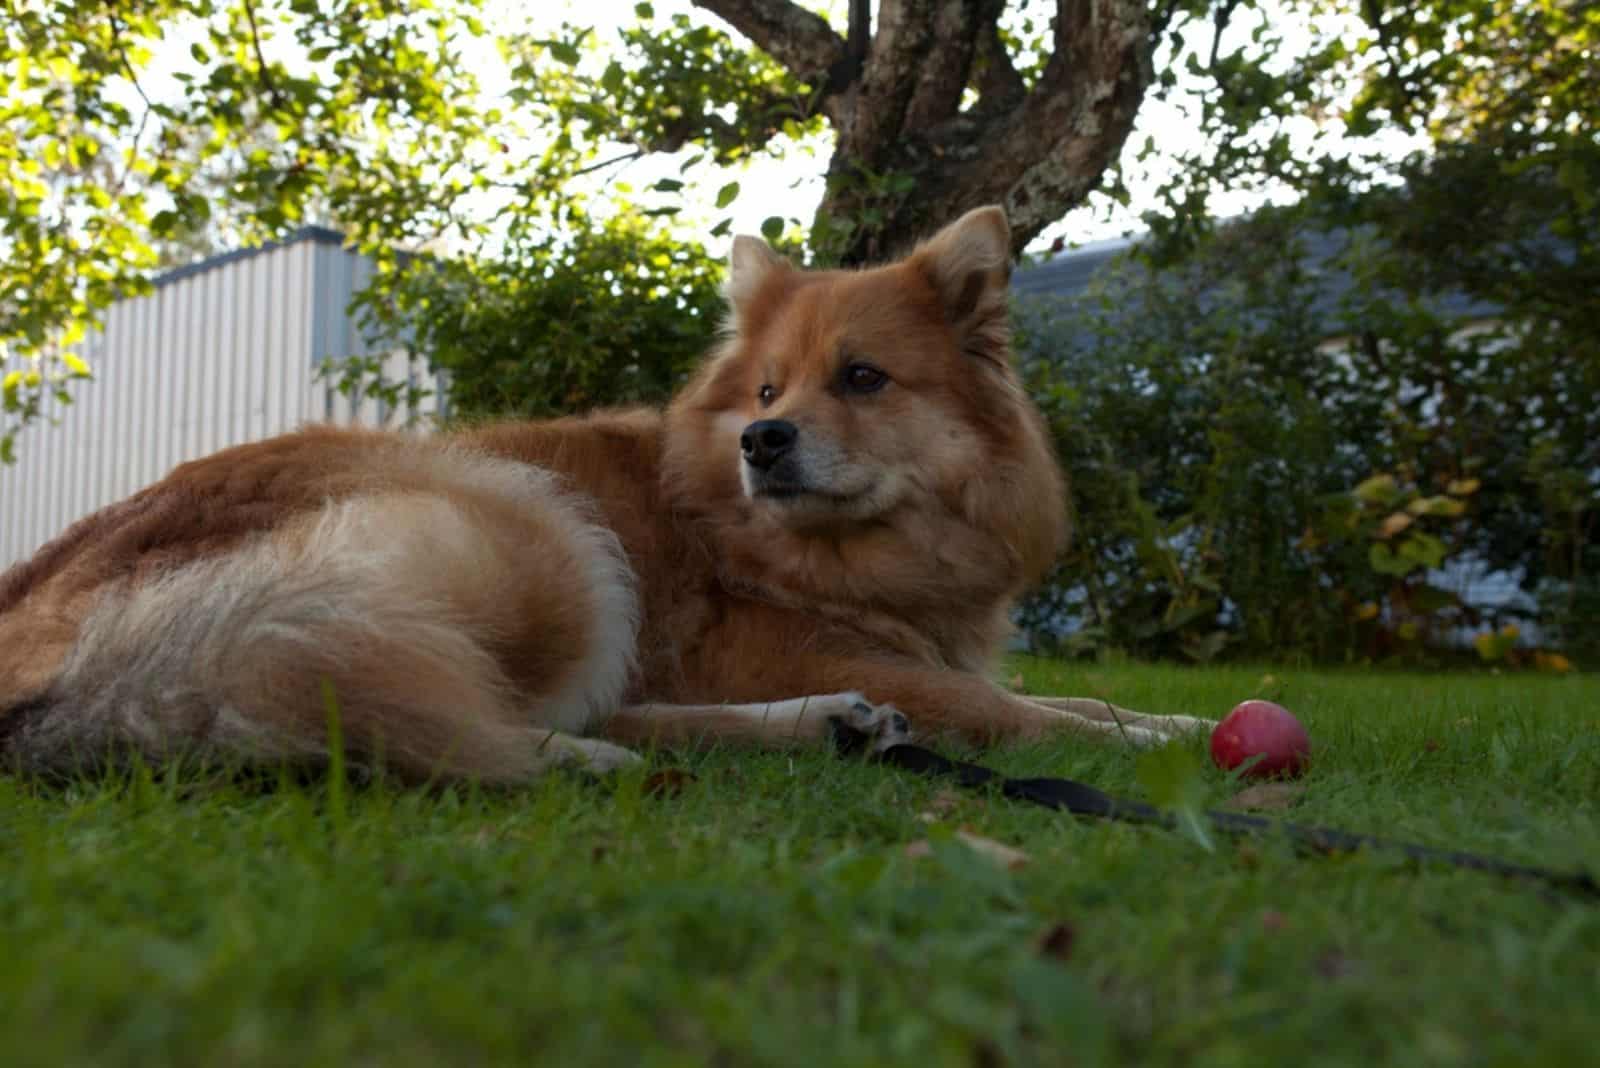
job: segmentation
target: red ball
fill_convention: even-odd
[[[1224,770],[1232,770],[1259,753],[1263,757],[1242,774],[1247,778],[1299,775],[1309,762],[1311,747],[1309,736],[1297,719],[1279,704],[1263,700],[1247,700],[1237,705],[1214,729],[1210,742],[1210,752],[1215,763]]]

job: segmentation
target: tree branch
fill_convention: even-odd
[[[964,94],[971,83],[975,60],[986,39],[991,36],[998,38],[997,24],[1004,7],[1004,0],[943,0],[931,11],[930,30],[913,94],[907,109],[903,132],[915,133],[937,125],[955,116],[960,109]]]
[[[1008,51],[1000,36],[997,18],[981,28],[974,63],[977,73],[975,86],[979,94],[981,105],[985,110],[997,111],[1006,110],[1018,103],[1026,94],[1026,85],[1014,66]],[[1003,10],[1003,2],[997,6]]]
[[[1121,148],[1153,76],[1147,0],[1058,0],[1054,31],[1054,51],[1040,79],[1017,110],[992,126],[968,166],[985,174],[976,204],[986,195],[1006,203],[1017,249],[1093,190]],[[1050,144],[1047,152],[1039,152],[1040,141]]]
[[[250,35],[258,67],[258,79],[268,94],[274,108],[280,111],[286,111],[285,102],[268,65],[265,59],[252,0],[243,0],[242,6],[249,24]]]
[[[125,27],[113,9],[109,16],[112,29],[112,44],[121,65],[132,87],[142,102],[144,109],[131,141],[122,167],[113,184],[113,191],[121,193],[133,169],[148,122],[154,110],[154,106],[141,84],[137,73],[128,56],[122,39],[125,32]]]
[[[877,25],[866,66],[862,73],[851,128],[840,131],[843,150],[857,162],[875,168],[883,151],[894,146],[904,128],[905,116],[922,71],[932,33],[933,13],[930,9],[931,0],[881,0],[877,15]]]
[[[837,35],[821,17],[788,0],[693,0],[694,4],[724,20],[783,65],[797,78],[814,85],[825,83],[834,67],[847,58],[846,42]]]
[[[847,53],[854,62],[863,62],[868,52],[870,44],[870,0],[849,0],[849,15],[847,45]]]
[[[1215,9],[1213,17],[1213,38],[1207,67],[1214,71],[1218,61],[1221,38],[1225,32],[1231,20],[1232,15],[1241,0],[1223,0]]]
[[[843,93],[860,78],[871,46],[871,21],[870,0],[849,0],[849,17],[845,56],[831,69],[826,91],[832,94]]]

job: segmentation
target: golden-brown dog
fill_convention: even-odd
[[[856,272],[797,271],[756,238],[735,241],[727,286],[728,336],[666,412],[624,410],[542,423],[489,425],[430,438],[319,427],[225,451],[182,466],[151,488],[86,518],[0,579],[0,742],[14,766],[47,769],[82,767],[131,750],[156,761],[181,750],[259,761],[323,761],[329,740],[324,694],[334,694],[350,757],[407,775],[520,781],[557,762],[606,768],[633,758],[619,743],[816,743],[838,718],[888,744],[914,728],[986,741],[1074,730],[1146,742],[1205,725],[1199,720],[1131,714],[1096,701],[1023,699],[985,677],[1015,596],[1044,572],[1066,536],[1063,481],[1041,420],[1015,376],[1007,333],[1008,226],[999,208],[972,211],[897,264]]]

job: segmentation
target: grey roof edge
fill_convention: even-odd
[[[219,267],[278,249],[309,241],[320,244],[345,245],[346,235],[327,227],[306,224],[282,239],[217,254],[192,263],[172,269],[157,276],[152,282],[158,289]]]

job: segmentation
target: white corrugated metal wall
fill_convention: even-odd
[[[83,351],[96,380],[71,384],[72,405],[46,400],[45,420],[19,437],[17,464],[0,468],[0,568],[26,557],[73,521],[156,480],[182,462],[226,447],[276,434],[308,422],[412,423],[425,428],[440,401],[436,391],[413,409],[396,411],[372,398],[348,398],[315,373],[322,360],[373,354],[345,310],[351,295],[372,277],[371,262],[342,246],[334,233],[309,228],[283,244],[222,256],[163,276],[152,294],[119,302],[110,308],[102,331],[90,335]],[[421,361],[402,351],[386,356],[384,377],[415,380],[430,389],[438,385]]]

